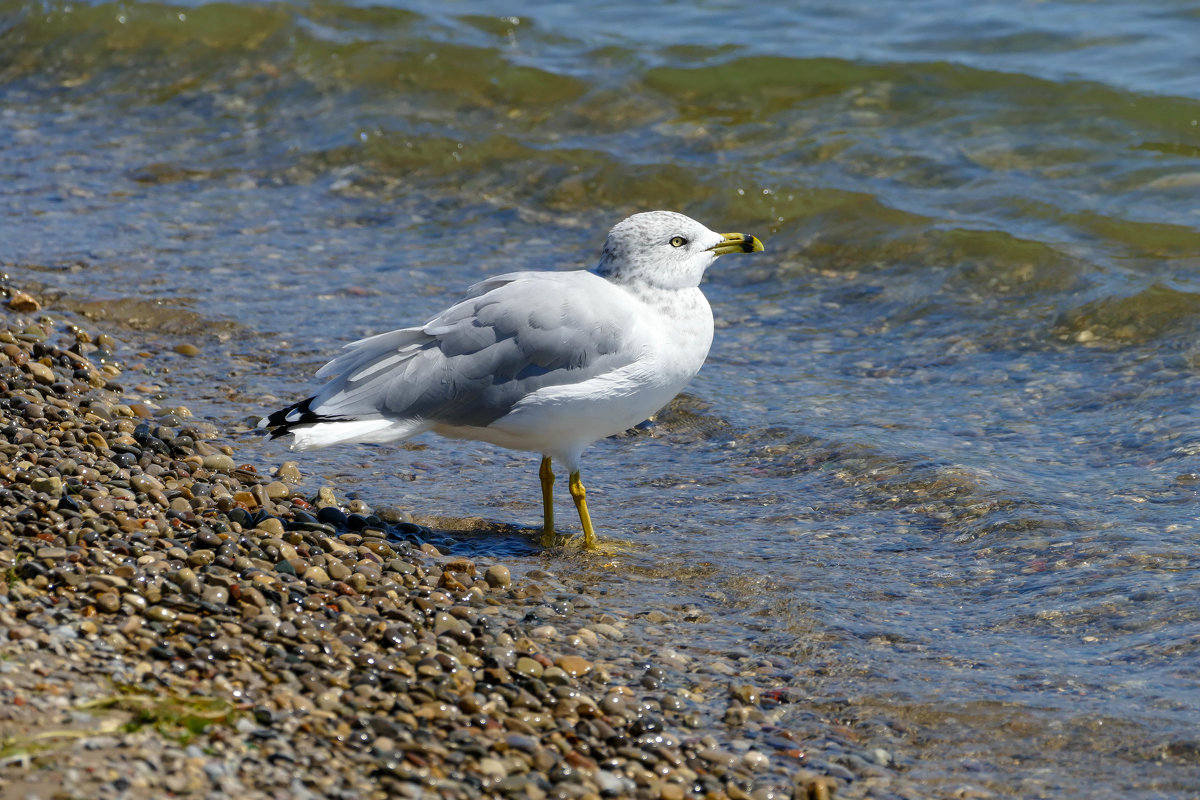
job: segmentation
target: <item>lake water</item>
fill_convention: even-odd
[[[540,565],[605,589],[631,611],[699,606],[693,649],[746,648],[776,659],[812,707],[885,737],[905,774],[931,796],[1182,798],[1200,793],[1200,210],[1200,4],[1180,2],[927,2],[729,3],[611,2],[582,14],[564,4],[475,2],[207,4],[0,3],[0,262],[11,277],[122,331],[130,388],[163,405],[184,404],[230,431],[312,388],[312,372],[346,341],[424,319],[475,280],[508,270],[590,267],[609,226],[635,210],[677,208],[716,229],[756,233],[768,252],[720,260],[705,285],[719,324],[710,360],[681,403],[641,433],[596,444],[583,473],[599,535],[632,543],[613,569],[542,554],[514,533],[463,535],[463,551]],[[373,504],[536,527],[541,522],[535,456],[430,439],[428,449],[343,448],[298,457],[313,486],[329,481]],[[281,445],[245,435],[239,447],[266,468],[290,456]],[[202,347],[200,360],[171,353],[182,340]]]

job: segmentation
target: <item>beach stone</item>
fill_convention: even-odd
[[[205,469],[213,471],[229,472],[236,469],[236,463],[233,458],[222,453],[215,453],[203,457],[202,465]]]
[[[275,471],[273,475],[281,481],[286,483],[297,484],[301,482],[302,476],[297,461],[285,461]]]
[[[27,369],[37,382],[46,385],[52,384],[55,380],[55,376],[53,371],[50,367],[35,361],[30,361],[26,366]]]
[[[215,552],[211,549],[200,549],[194,551],[188,555],[187,562],[190,566],[197,568],[205,567],[214,562],[216,557]]]
[[[304,580],[314,582],[320,585],[328,584],[331,579],[329,574],[324,568],[314,565],[309,567],[303,572],[302,576]]]
[[[206,585],[201,594],[203,600],[210,603],[221,605],[228,603],[229,599],[229,590],[225,587],[214,585]]]
[[[738,762],[738,757],[734,754],[730,752],[714,748],[706,748],[698,751],[698,756],[711,764],[723,766],[727,768],[734,766]]]
[[[144,613],[146,618],[153,621],[164,622],[172,622],[176,620],[178,616],[177,612],[164,606],[155,605],[147,608]]]
[[[594,779],[602,795],[610,797],[615,797],[622,796],[625,791],[625,783],[619,776],[608,770],[601,769],[594,772]]]
[[[586,674],[592,671],[592,663],[582,657],[569,655],[567,656],[562,656],[555,660],[555,664],[573,677],[578,677]]]
[[[502,565],[491,565],[485,572],[484,579],[488,585],[493,588],[502,588],[511,585],[511,574],[510,569]]]
[[[759,704],[760,698],[758,690],[750,684],[740,684],[731,688],[731,696],[746,705],[750,705],[755,706]]]
[[[30,484],[30,488],[35,492],[43,492],[53,497],[58,497],[62,496],[64,491],[62,478],[55,476],[35,478]]]
[[[514,669],[521,674],[536,678],[541,677],[545,669],[543,665],[536,660],[528,656],[524,656],[517,659]]]
[[[342,692],[338,689],[332,688],[319,693],[315,699],[315,703],[318,708],[325,711],[336,711],[342,709]]]
[[[103,592],[96,595],[95,600],[95,605],[101,610],[107,613],[114,613],[119,610],[121,602],[120,594],[114,592]]]
[[[41,306],[39,302],[28,293],[17,291],[12,294],[9,299],[8,305],[11,310],[18,313],[32,313],[40,310]]]
[[[257,528],[265,533],[269,536],[276,538],[280,538],[284,536],[285,530],[283,523],[277,518],[269,517],[259,522]]]
[[[604,697],[600,702],[599,707],[605,714],[616,716],[626,714],[630,709],[630,701],[628,697],[619,693],[611,692]]]
[[[684,786],[678,783],[666,782],[661,785],[659,794],[660,800],[684,800],[685,796],[685,790]],[[772,794],[767,797],[775,797],[779,795]]]
[[[488,757],[483,757],[477,762],[476,766],[480,773],[494,781],[498,781],[503,779],[508,776],[508,771],[499,759]]]
[[[16,641],[32,638],[37,635],[37,629],[31,625],[16,625],[8,629],[7,634],[9,640]]]
[[[619,629],[612,625],[607,623],[597,623],[592,625],[592,629],[595,633],[612,640],[622,640],[623,634]]]
[[[266,485],[265,490],[267,497],[276,502],[282,500],[286,499],[291,496],[291,489],[283,481],[273,481]]]
[[[538,740],[532,736],[516,733],[508,735],[505,739],[505,742],[509,747],[529,753],[535,752],[538,748]]]
[[[146,493],[153,491],[161,491],[164,487],[163,483],[148,475],[143,475],[132,476],[129,481],[131,487],[134,491]]]

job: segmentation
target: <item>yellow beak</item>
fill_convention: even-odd
[[[739,252],[744,253],[759,252],[765,249],[761,241],[756,236],[740,233],[723,233],[723,241],[707,249],[718,255]]]

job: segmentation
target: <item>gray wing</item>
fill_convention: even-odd
[[[583,271],[556,273],[515,273],[494,278],[472,286],[468,297],[417,328],[401,329],[355,342],[317,373],[318,377],[335,376],[312,399],[310,411],[327,418],[381,417],[419,419],[455,426],[483,426],[505,415],[523,396],[545,387],[577,383],[631,363],[639,354],[622,347],[635,325],[635,315],[622,291],[598,276]]]

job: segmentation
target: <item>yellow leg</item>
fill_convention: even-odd
[[[588,551],[596,548],[596,540],[586,502],[586,491],[580,479],[580,474],[577,470],[569,475],[569,489],[577,509],[583,529],[585,538],[584,545]]]
[[[541,544],[544,548],[553,545],[555,536],[554,523],[553,496],[553,486],[555,478],[551,466],[551,458],[543,457],[539,472],[542,490],[544,515],[544,521]]]

